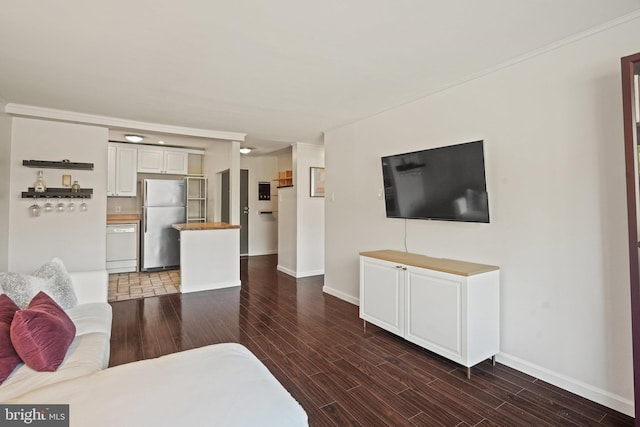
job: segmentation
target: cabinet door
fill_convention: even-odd
[[[179,151],[164,151],[164,173],[173,174],[186,175],[188,171],[188,153]]]
[[[163,173],[164,159],[164,151],[160,149],[150,148],[138,148],[137,172],[148,173]]]
[[[114,196],[116,193],[116,147],[112,145],[108,145],[108,156],[107,160],[108,166],[107,173],[108,177],[107,182],[107,196]]]
[[[124,197],[135,197],[137,193],[137,148],[133,147],[126,147],[118,146],[116,153],[116,195]]]
[[[404,273],[403,266],[394,263],[366,257],[361,257],[360,268],[360,317],[365,320],[402,337],[404,329]]]
[[[464,353],[463,334],[463,326],[465,322],[463,306],[464,290],[464,279],[454,275],[409,266],[406,273],[406,320],[405,339],[459,363],[463,363],[462,357]]]

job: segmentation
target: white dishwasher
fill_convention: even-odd
[[[118,224],[107,224],[106,247],[106,268],[109,273],[133,272],[137,271],[137,247],[138,235],[137,231],[138,223],[120,223]]]

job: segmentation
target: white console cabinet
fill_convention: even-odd
[[[499,351],[499,267],[438,258],[390,250],[360,252],[360,317],[366,322],[372,323],[426,349],[467,367],[467,376],[470,377],[470,367],[486,359],[494,358]]]

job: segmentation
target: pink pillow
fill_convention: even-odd
[[[17,353],[27,366],[38,371],[55,371],[63,361],[67,351],[75,336],[76,330],[75,326],[69,317],[64,311],[49,295],[41,291],[31,300],[27,309],[16,311],[10,330],[12,343]]]
[[[22,361],[16,352],[12,344],[10,336],[10,326],[15,314],[20,308],[5,294],[0,294],[0,384],[5,380]]]

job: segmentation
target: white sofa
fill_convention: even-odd
[[[308,426],[307,414],[260,361],[242,345],[231,343],[213,345],[172,354],[161,357],[108,368],[111,321],[111,308],[107,301],[107,272],[71,273],[79,305],[67,311],[76,326],[77,333],[62,364],[55,372],[36,372],[22,364],[0,387],[0,402],[14,404],[69,404],[71,426],[217,426]]]
[[[70,273],[71,278],[78,302],[76,306],[66,311],[76,326],[76,335],[63,362],[55,372],[38,372],[23,364],[19,365],[14,371],[0,386],[0,402],[7,402],[46,386],[88,375],[107,368],[109,362],[112,315],[111,307],[107,301],[107,271],[92,271],[94,272]]]

